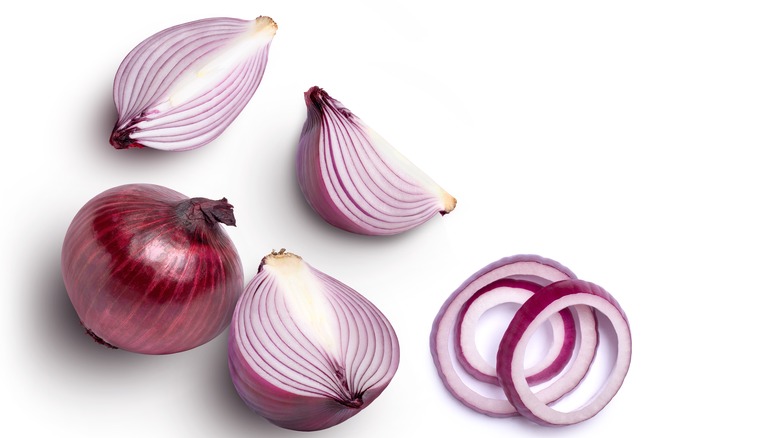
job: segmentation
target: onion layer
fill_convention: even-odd
[[[335,226],[354,233],[370,235],[389,235],[401,233],[420,225],[439,213],[446,214],[455,208],[456,200],[343,105],[316,85],[304,94],[307,110],[307,119],[302,130],[297,155],[297,177],[304,196],[313,209],[325,220]]]
[[[396,334],[386,317],[367,299],[343,283],[313,268],[296,255],[280,250],[263,258],[256,276],[249,282],[236,307],[231,327],[228,352],[231,377],[239,395],[250,408],[278,426],[294,430],[309,431],[325,429],[349,419],[373,402],[389,384],[399,365],[399,348]]]
[[[457,358],[466,372],[476,379],[488,383],[499,385],[495,367],[490,364],[479,354],[476,344],[476,328],[480,318],[487,310],[500,304],[513,303],[522,304],[543,286],[533,282],[521,280],[502,279],[492,283],[481,289],[465,302],[458,316],[455,326],[455,344]],[[548,381],[565,367],[572,355],[575,347],[575,322],[570,309],[564,309],[550,318],[553,335],[553,342],[545,358],[526,370],[526,379],[531,385]]]
[[[65,236],[61,258],[62,274],[69,297],[83,325],[98,342],[133,352],[152,354],[166,354],[187,350],[203,344],[220,334],[227,326],[243,285],[243,271],[237,251],[220,224],[235,225],[232,207],[225,199],[216,201],[200,198],[190,198],[165,187],[148,184],[129,184],[107,190],[87,202],[75,216]]]
[[[164,150],[188,150],[202,146],[212,141],[228,127],[248,103],[261,82],[267,62],[269,47],[278,27],[270,17],[259,17],[253,21],[230,18],[209,18],[177,25],[157,33],[142,42],[131,51],[119,66],[114,82],[114,100],[118,113],[118,117],[109,142],[117,149],[132,147],[147,147]]]
[[[449,297],[442,306],[434,321],[430,339],[431,353],[438,373],[446,389],[458,400],[475,411],[491,416],[502,417],[519,415],[514,406],[505,399],[498,399],[484,396],[466,384],[458,374],[456,367],[456,360],[452,357],[451,348],[455,326],[459,321],[458,315],[470,299],[494,282],[506,279],[520,280],[534,283],[540,286],[544,286],[552,282],[575,277],[574,273],[560,263],[534,255],[516,255],[501,259],[486,266],[471,276],[457,289]],[[569,388],[558,388],[546,395],[552,401],[566,393]]]
[[[629,368],[632,350],[631,335],[626,315],[612,295],[595,284],[575,279],[556,282],[543,288],[521,306],[509,326],[502,339],[497,357],[497,373],[499,381],[511,403],[525,417],[543,425],[560,426],[578,423],[591,418],[604,408],[615,395],[621,386]],[[584,405],[571,412],[563,412],[556,410],[537,397],[531,389],[524,375],[523,362],[526,347],[534,332],[547,318],[565,307],[586,305],[598,310],[610,320],[617,336],[617,356],[610,373],[599,392]],[[576,387],[580,380],[569,382]]]
[[[435,366],[446,388],[454,397],[473,410],[490,416],[503,417],[519,414],[541,425],[560,426],[578,423],[594,416],[609,402],[619,389],[627,373],[631,355],[631,337],[626,315],[611,295],[596,285],[576,279],[573,273],[558,263],[538,256],[519,255],[502,259],[487,266],[473,275],[445,301],[434,322],[431,337],[431,350]],[[599,341],[597,312],[606,316],[617,334],[617,358],[606,381],[597,394],[583,405],[570,412],[557,411],[552,405],[576,389],[588,373],[595,358]],[[474,339],[475,326],[481,314],[490,307],[507,302],[522,303],[507,327],[499,345],[494,369],[478,354]],[[552,342],[546,357],[534,366],[528,367],[525,352],[535,333],[548,320],[553,326]],[[483,396],[464,381],[465,373],[481,381],[495,384],[503,390],[506,400]],[[457,356],[462,368],[459,375],[451,351]],[[576,314],[576,325],[571,319]]]

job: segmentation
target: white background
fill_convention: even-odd
[[[193,351],[167,356],[145,356],[102,348],[84,335],[65,292],[59,266],[61,242],[72,217],[89,198],[110,187],[135,181],[161,184],[191,196],[226,197],[234,206],[239,226],[227,230],[240,251],[248,282],[263,254],[283,246],[372,299],[395,325],[402,348],[402,364],[391,385],[373,405],[347,422],[317,434],[322,437],[475,436],[578,436],[691,435],[776,433],[778,378],[770,355],[776,346],[780,234],[778,209],[780,124],[780,4],[774,1],[596,1],[496,2],[197,1],[175,2],[136,0],[132,2],[24,2],[0,13],[2,101],[2,284],[1,436],[286,437],[300,433],[280,429],[251,413],[234,393],[226,365],[226,334]],[[493,419],[471,412],[450,397],[437,378],[427,346],[431,322],[445,298],[473,272],[496,259],[516,253],[534,253],[558,260],[584,279],[600,284],[620,300],[633,326],[633,364],[621,391],[599,415],[581,425],[560,429],[541,428],[521,419]],[[116,116],[112,100],[112,77],[126,53],[152,33],[182,22],[219,15],[249,19],[268,14],[280,25],[262,84],[246,109],[217,141],[193,151],[114,150],[107,141]],[[301,199],[294,176],[294,153],[305,114],[303,91],[321,85],[459,199],[454,212],[392,239],[362,237],[337,230],[322,222]]]

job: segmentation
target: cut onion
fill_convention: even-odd
[[[301,133],[297,155],[297,176],[300,188],[309,205],[326,221],[332,225],[353,233],[369,235],[393,235],[409,230],[422,224],[438,214],[447,214],[455,208],[456,200],[342,104],[316,85],[304,94],[307,110],[307,118]]]
[[[113,92],[118,117],[109,142],[117,149],[148,147],[161,150],[180,151],[198,148],[214,140],[229,126],[249,102],[261,82],[268,59],[269,47],[277,29],[276,23],[269,17],[261,16],[254,20],[245,20],[221,17],[198,20],[171,27],[149,37],[133,49],[121,63],[115,76]]]
[[[399,365],[399,349],[397,337],[389,321],[370,301],[343,283],[313,268],[296,255],[281,250],[264,257],[257,274],[248,284],[236,307],[231,327],[228,352],[231,377],[239,395],[251,409],[280,427],[304,431],[321,430],[343,422],[360,412],[375,400],[389,384]]]
[[[468,385],[460,376],[456,367],[457,359],[453,357],[454,334],[461,310],[472,297],[489,285],[499,280],[508,279],[526,281],[542,286],[561,280],[576,278],[573,272],[556,261],[533,255],[517,255],[501,259],[484,267],[470,277],[450,295],[441,308],[434,321],[430,339],[431,352],[435,367],[446,389],[459,401],[473,410],[489,416],[502,417],[518,415],[517,409],[507,400],[484,396]],[[571,389],[555,382],[538,395],[549,402],[556,400]]]
[[[532,255],[519,255],[499,260],[485,267],[466,280],[445,302],[434,321],[430,342],[434,364],[445,387],[454,397],[469,408],[489,416],[505,417],[519,414],[541,425],[560,426],[578,423],[594,416],[614,397],[626,376],[631,356],[631,338],[625,314],[612,296],[596,285],[576,279],[571,271],[555,261]],[[600,341],[598,319],[602,315],[609,320],[617,335],[617,357],[605,382],[593,397],[569,411],[557,408],[571,402],[569,395],[579,391],[595,360]],[[505,329],[497,350],[495,368],[481,356],[476,346],[475,331],[480,318],[488,309],[506,303],[519,303],[519,308]],[[552,330],[545,357],[531,366],[526,353],[540,328],[549,322]],[[491,383],[503,390],[505,399],[485,396],[472,387],[465,377],[469,375],[479,381]]]
[[[542,425],[559,426],[575,424],[591,418],[603,409],[615,395],[621,386],[628,371],[632,352],[631,333],[626,315],[613,296],[595,284],[575,279],[570,279],[553,283],[541,289],[527,300],[515,315],[502,339],[497,356],[497,372],[499,381],[508,399],[518,412],[527,418]],[[565,308],[584,305],[592,307],[603,314],[611,322],[617,337],[617,355],[609,375],[597,394],[582,406],[570,412],[559,411],[548,405],[548,401],[535,394],[526,379],[526,372],[523,365],[527,346],[534,333],[548,318]],[[580,382],[564,376],[558,380],[574,387]]]
[[[476,329],[479,321],[485,312],[499,305],[509,303],[521,304],[542,287],[537,283],[522,280],[502,279],[490,284],[473,295],[464,305],[458,315],[458,319],[455,325],[455,344],[457,358],[466,372],[476,379],[488,383],[498,385],[495,366],[487,361],[478,351],[476,339]],[[527,380],[532,385],[545,382],[559,373],[566,365],[574,352],[576,332],[574,319],[569,309],[565,309],[550,318],[553,342],[543,359],[526,370]]]

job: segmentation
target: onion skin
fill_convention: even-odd
[[[170,354],[195,348],[218,336],[228,325],[236,302],[243,286],[243,270],[236,248],[219,223],[235,225],[231,206],[225,199],[214,201],[202,198],[190,198],[165,187],[149,184],[128,184],[104,191],[90,200],[78,211],[68,229],[63,244],[61,258],[62,275],[68,295],[83,325],[97,341],[124,350],[147,354]]]
[[[267,64],[269,48],[277,29],[276,23],[269,17],[260,16],[255,21],[220,17],[203,19],[177,25],[154,34],[136,46],[121,63],[114,78],[113,95],[118,117],[109,140],[116,149],[148,147],[161,150],[182,151],[200,147],[214,140],[234,121],[251,99],[260,84]]]
[[[342,104],[319,87],[313,86],[304,95],[307,111],[307,118],[301,133],[296,159],[296,171],[300,188],[309,205],[327,222],[334,226],[353,233],[367,235],[392,235],[404,232],[423,224],[435,216],[447,214],[456,207],[456,199],[445,191]]]
[[[360,406],[352,407],[344,404],[331,398],[307,396],[286,391],[265,380],[259,374],[252,372],[252,365],[233,347],[235,340],[231,334],[229,354],[229,367],[232,378],[242,400],[255,412],[269,420],[273,424],[286,429],[302,431],[316,431],[326,429],[341,423],[351,418],[373,402],[383,391],[385,387],[374,388],[362,393]]]
[[[237,392],[250,409],[282,428],[303,431],[322,430],[339,424],[365,409],[386,389],[398,368],[399,360],[398,340],[392,326],[382,313],[363,296],[339,281],[311,267],[296,255],[281,250],[264,257],[257,274],[247,285],[236,307],[229,337],[228,360],[231,377]]]

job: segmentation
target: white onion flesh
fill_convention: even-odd
[[[187,150],[200,147],[214,140],[229,126],[248,103],[261,82],[267,62],[269,47],[278,27],[270,17],[259,17],[253,21],[230,18],[209,18],[177,25],[152,35],[133,49],[120,64],[114,80],[114,101],[119,115],[110,139],[114,148],[146,147],[163,150]]]

